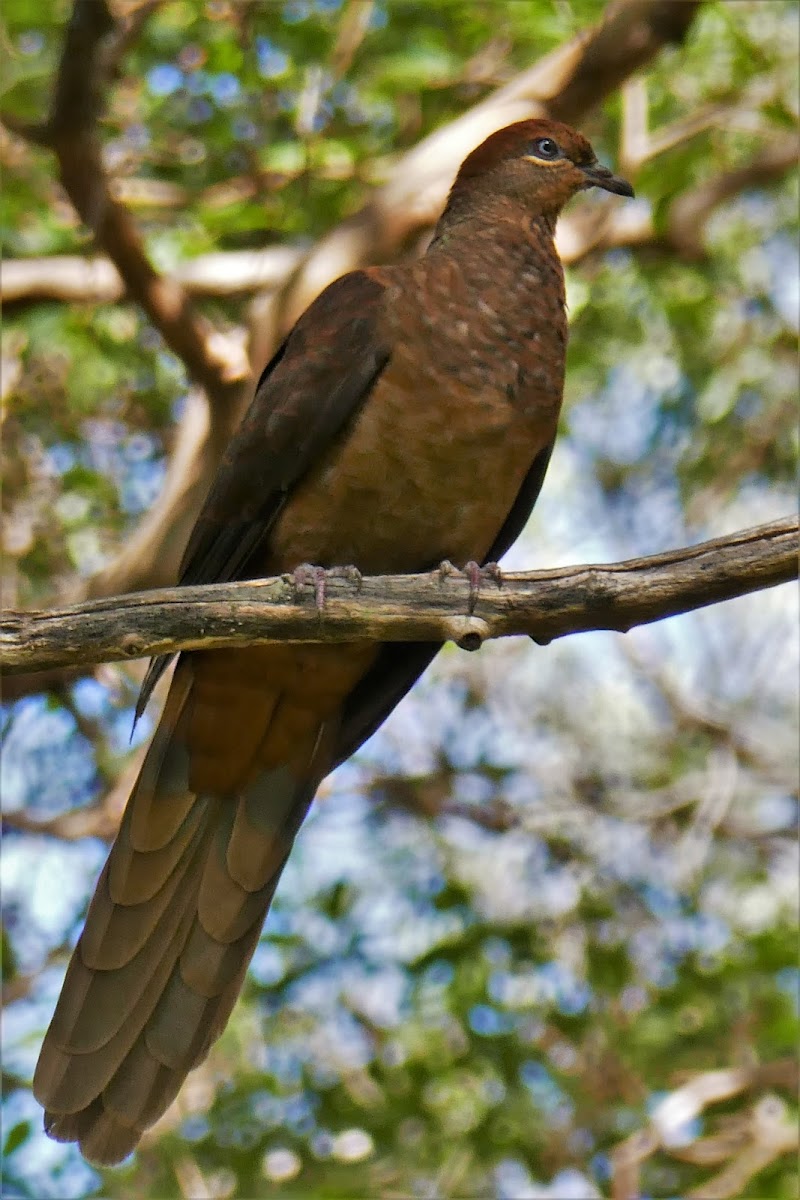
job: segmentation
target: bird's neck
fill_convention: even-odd
[[[466,243],[478,236],[483,240],[487,235],[496,236],[498,231],[516,228],[524,239],[524,231],[536,231],[538,241],[543,235],[552,241],[559,210],[536,210],[524,201],[482,192],[467,194],[455,188],[450,195],[445,209],[436,226],[430,248],[441,244]]]
[[[423,312],[427,337],[434,331],[443,363],[452,349],[455,376],[464,375],[466,360],[471,371],[487,373],[479,379],[481,388],[505,380],[505,397],[540,422],[543,413],[555,420],[561,400],[567,328],[563,269],[553,243],[553,222],[531,212],[530,207],[508,201],[443,217],[429,250],[410,275],[413,312]]]
[[[535,213],[525,204],[511,201],[506,197],[488,197],[482,204],[461,204],[445,211],[437,226],[426,256],[430,259],[445,258],[458,265],[459,273],[468,290],[472,286],[481,296],[490,291],[499,297],[504,293],[521,303],[525,285],[537,291],[544,285],[555,309],[564,306],[563,271],[554,244],[556,214]]]

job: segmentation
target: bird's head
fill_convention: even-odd
[[[523,203],[531,212],[554,220],[565,203],[577,192],[594,186],[630,198],[634,195],[631,185],[599,163],[588,140],[571,127],[553,120],[530,119],[510,125],[495,132],[467,156],[461,166],[451,190],[448,208],[451,212],[492,195]]]

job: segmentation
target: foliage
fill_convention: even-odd
[[[326,784],[288,867],[242,1001],[219,1045],[133,1162],[100,1177],[70,1148],[45,1141],[28,1087],[35,1054],[104,849],[98,839],[72,842],[27,831],[19,815],[46,822],[101,805],[124,771],[138,673],[115,666],[6,706],[3,797],[9,831],[2,862],[5,1011],[4,1196],[238,1196],[607,1196],[614,1150],[688,1072],[772,1062],[795,1052],[797,613],[785,588],[620,636],[594,634],[546,648],[497,644],[472,657],[449,648],[379,734]],[[783,515],[790,507],[796,469],[797,181],[792,175],[737,191],[713,208],[702,259],[681,258],[668,236],[676,198],[744,164],[796,121],[796,9],[784,2],[703,5],[684,46],[666,50],[644,76],[652,131],[714,106],[714,119],[641,164],[635,203],[651,205],[655,234],[646,243],[583,256],[567,272],[572,335],[563,431],[537,513],[509,561],[527,567],[635,556]],[[402,152],[603,14],[594,0],[548,6],[493,0],[440,4],[289,0],[285,3],[169,0],[152,11],[119,67],[102,130],[105,159],[161,270],[208,251],[312,243],[359,208]],[[11,605],[47,605],[111,558],[155,501],[186,401],[186,373],[144,315],[124,300],[109,305],[33,303],[12,306],[3,333],[9,372],[4,444],[5,596]],[[4,137],[3,254],[9,258],[92,253],[92,242],[58,186],[51,155],[9,135]],[[45,113],[70,6],[6,0],[2,111],[33,121]],[[711,1174],[679,1151],[751,1110],[757,1096],[740,1096],[670,1130],[671,1149],[642,1163],[642,1188],[653,1198],[687,1194]],[[583,124],[604,161],[615,160],[627,101],[619,93]],[[798,1184],[792,1162],[780,1157],[749,1181],[747,1195],[790,1199]],[[196,300],[215,327],[239,329],[253,320],[247,295]]]

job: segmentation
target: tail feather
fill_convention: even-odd
[[[152,899],[168,879],[204,819],[208,798],[204,796],[192,796],[192,805],[170,841],[158,849],[143,852],[135,848],[130,837],[132,820],[124,819],[108,860],[109,872],[109,892],[113,904],[128,907],[141,904]]]
[[[223,1029],[235,1003],[283,867],[322,771],[318,739],[309,742],[303,775],[282,766],[264,766],[239,797],[192,794],[185,737],[190,724],[189,686],[179,664],[168,702],[90,908],[34,1076],[34,1093],[46,1109],[45,1128],[57,1140],[77,1140],[85,1157],[97,1163],[117,1163],[134,1148],[144,1130],[162,1115],[178,1092],[188,1071],[202,1060]]]
[[[255,892],[280,866],[281,854],[285,858],[292,844],[294,833],[290,826],[290,817],[297,800],[297,779],[288,767],[284,766],[261,773],[240,797],[226,850],[226,868],[231,877],[246,891]],[[269,806],[263,805],[263,794],[268,791],[270,798]]]
[[[180,974],[185,984],[199,994],[209,999],[219,995],[236,975],[246,951],[247,939],[253,936],[253,929],[257,927],[257,922],[242,938],[230,943],[222,943],[209,937],[196,918],[179,961]]]
[[[150,899],[138,904],[125,905],[112,902],[108,883],[109,865],[105,866],[98,881],[97,888],[89,909],[81,942],[81,959],[86,966],[96,971],[111,971],[121,968],[139,953],[147,940],[161,924],[167,909],[173,901],[181,883],[197,858],[199,844],[207,835],[204,826],[199,825],[177,865],[162,886]]]
[[[130,814],[130,844],[135,851],[144,852],[159,850],[170,842],[194,805],[196,795],[187,786],[189,767],[187,732],[190,715],[188,702],[192,681],[192,674],[185,661],[180,661],[175,671],[157,732],[148,751],[126,810],[125,818]]]
[[[71,961],[49,1033],[54,1044],[68,1054],[84,1056],[101,1050],[131,1022],[150,981],[179,937],[181,949],[188,932],[187,915],[188,903],[174,904],[168,907],[137,954],[122,966],[115,969],[94,970],[87,966],[79,949]]]
[[[174,960],[185,937],[188,921],[184,918],[166,953],[146,982],[137,1001],[127,1018],[114,1035],[98,1051],[82,1053],[61,1049],[48,1030],[34,1076],[33,1087],[36,1097],[49,1113],[62,1114],[77,1113],[98,1097],[134,1045],[157,1001],[169,976]],[[71,1000],[70,982],[66,979],[62,995]]]
[[[230,874],[227,863],[228,848],[234,824],[232,805],[221,811],[220,817],[204,868],[199,890],[197,910],[200,924],[208,936],[220,943],[228,944],[241,940],[255,922],[264,917],[291,845],[265,846],[263,852],[265,870],[269,872],[256,889],[250,890],[240,885]],[[263,853],[257,847],[254,853]]]
[[[82,1153],[87,1160],[99,1164],[114,1164],[125,1158],[136,1146],[141,1136],[141,1132],[118,1121],[99,1104],[84,1123],[79,1141]]]
[[[99,1164],[119,1162],[131,1152],[140,1136],[135,1130],[118,1121],[104,1110],[102,1100],[98,1099],[78,1113],[55,1116],[47,1114],[44,1128],[50,1137],[61,1142],[79,1142],[86,1157]]]
[[[124,1063],[124,1070],[118,1070],[103,1091],[100,1104],[116,1121],[132,1129],[143,1129],[154,1123],[163,1113],[175,1097],[184,1079],[152,1055],[144,1037],[139,1037]]]
[[[211,1009],[215,1006],[216,996],[210,998],[196,992],[185,984],[181,976],[177,963],[145,1028],[144,1039],[150,1054],[165,1066],[186,1073],[197,1051],[198,1032],[205,1027]]]

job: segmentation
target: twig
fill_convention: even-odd
[[[718,175],[677,197],[670,207],[667,224],[669,241],[688,259],[700,259],[705,252],[704,235],[709,216],[720,204],[750,187],[759,186],[781,177],[798,162],[798,141],[795,135],[780,138],[749,162],[740,167]]]
[[[57,156],[62,184],[82,219],[94,233],[98,244],[108,254],[131,297],[140,304],[173,352],[185,363],[189,376],[204,388],[213,404],[221,408],[230,422],[230,412],[249,373],[245,355],[227,344],[192,307],[185,292],[174,279],[161,277],[149,261],[142,240],[126,208],[113,197],[103,165],[97,128],[111,72],[115,69],[121,48],[127,45],[128,31],[116,24],[105,0],[75,0],[65,39],[49,116],[36,126],[22,126],[5,115],[3,121],[15,131],[52,150]],[[131,17],[137,27],[144,14],[140,9]]]
[[[640,1196],[639,1175],[641,1164],[662,1148],[676,1157],[694,1161],[694,1156],[686,1153],[683,1146],[670,1146],[675,1133],[703,1112],[709,1106],[764,1087],[781,1086],[794,1093],[798,1083],[798,1063],[796,1058],[787,1058],[760,1066],[722,1069],[699,1073],[668,1094],[655,1109],[647,1127],[637,1131],[622,1142],[612,1152],[613,1171],[612,1200],[636,1200]],[[782,1101],[765,1095],[755,1106],[750,1117],[744,1122],[738,1121],[738,1136],[727,1143],[716,1137],[718,1153],[715,1162],[730,1156],[733,1160],[721,1173],[687,1194],[697,1200],[722,1200],[743,1195],[742,1189],[752,1176],[783,1154],[797,1148],[798,1134],[796,1124],[789,1121]]]
[[[798,521],[790,518],[729,536],[646,558],[601,566],[591,565],[507,576],[502,584],[484,583],[473,615],[464,615],[468,583],[456,575],[431,574],[365,578],[359,586],[344,578],[330,577],[324,611],[320,615],[312,601],[299,603],[292,577],[200,587],[173,588],[96,601],[48,612],[10,613],[0,623],[0,660],[9,673],[165,654],[182,649],[241,647],[278,641],[323,642],[374,641],[455,641],[465,649],[477,649],[485,639],[524,633],[542,643],[576,632],[601,629],[620,631],[791,580],[797,576]]]

